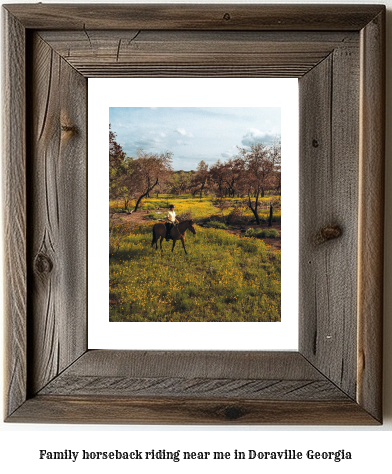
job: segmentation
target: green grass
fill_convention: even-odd
[[[273,229],[261,229],[249,228],[245,233],[245,235],[249,237],[253,237],[262,239],[263,238],[275,238],[279,237],[279,233],[277,230]]]
[[[171,252],[172,242],[163,242],[163,252],[151,248],[152,232],[152,223],[129,230],[130,234],[120,239],[120,245],[110,253],[110,321],[209,321],[280,321],[280,252],[269,251],[262,240],[250,238],[242,238],[229,234],[223,230],[197,227],[197,236],[187,232],[186,241],[188,256],[184,252],[181,243],[177,242],[174,252]],[[117,225],[112,234],[114,239],[122,230],[122,225]]]
[[[165,219],[165,218],[167,214],[166,212],[161,212],[157,211],[159,212],[152,212],[148,214],[147,215],[148,218],[154,220],[160,220]]]
[[[225,230],[229,228],[228,227],[225,223],[219,221],[215,221],[214,220],[207,222],[203,225],[208,228],[225,229]]]

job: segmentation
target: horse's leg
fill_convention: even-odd
[[[173,252],[175,245],[176,241],[173,237],[173,241],[172,252]]]
[[[186,255],[187,253],[185,246],[185,237],[181,236],[180,238],[185,252]]]
[[[163,251],[162,247],[162,243],[164,238],[165,237],[161,236],[160,241],[160,247],[161,253]]]

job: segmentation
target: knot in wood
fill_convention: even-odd
[[[37,272],[41,274],[47,274],[51,272],[53,268],[53,263],[51,259],[45,254],[41,252],[36,256],[34,263],[34,267]]]
[[[64,132],[68,132],[75,133],[77,132],[77,128],[75,126],[69,125],[61,125],[61,130]]]
[[[229,21],[231,19],[231,15],[229,13],[225,13],[223,17],[224,20]]]
[[[319,144],[318,140],[314,139],[312,141],[312,145],[315,149],[316,148],[320,145]]]
[[[229,406],[224,409],[224,415],[226,419],[231,420],[235,420],[239,418],[244,414],[240,407],[234,406]]]
[[[332,240],[338,238],[342,235],[342,229],[337,225],[331,225],[325,227],[321,229],[315,237],[315,243],[317,244],[321,244],[327,241]]]

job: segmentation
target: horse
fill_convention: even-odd
[[[177,240],[181,240],[185,253],[187,253],[185,246],[185,233],[188,228],[193,234],[197,234],[194,226],[194,222],[192,219],[183,221],[178,224],[171,229],[170,234],[173,240],[172,253],[173,251]],[[153,237],[151,246],[152,248],[155,243],[157,251],[158,247],[158,241],[160,237],[160,248],[162,252],[162,242],[166,235],[166,229],[165,225],[161,223],[158,223],[153,226]]]

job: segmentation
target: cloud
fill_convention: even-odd
[[[188,132],[184,129],[178,128],[180,129],[176,129],[176,132],[183,136],[189,137],[193,137],[193,134],[190,132]]]
[[[261,142],[266,145],[272,145],[277,137],[277,134],[271,131],[264,132],[254,128],[251,128],[242,139],[241,143],[246,146],[249,146],[257,142]]]
[[[133,142],[127,143],[128,147],[133,145],[136,148],[141,148],[145,149],[161,147],[165,145],[165,141],[166,135],[164,132],[150,131],[147,135],[143,135],[138,139]]]

